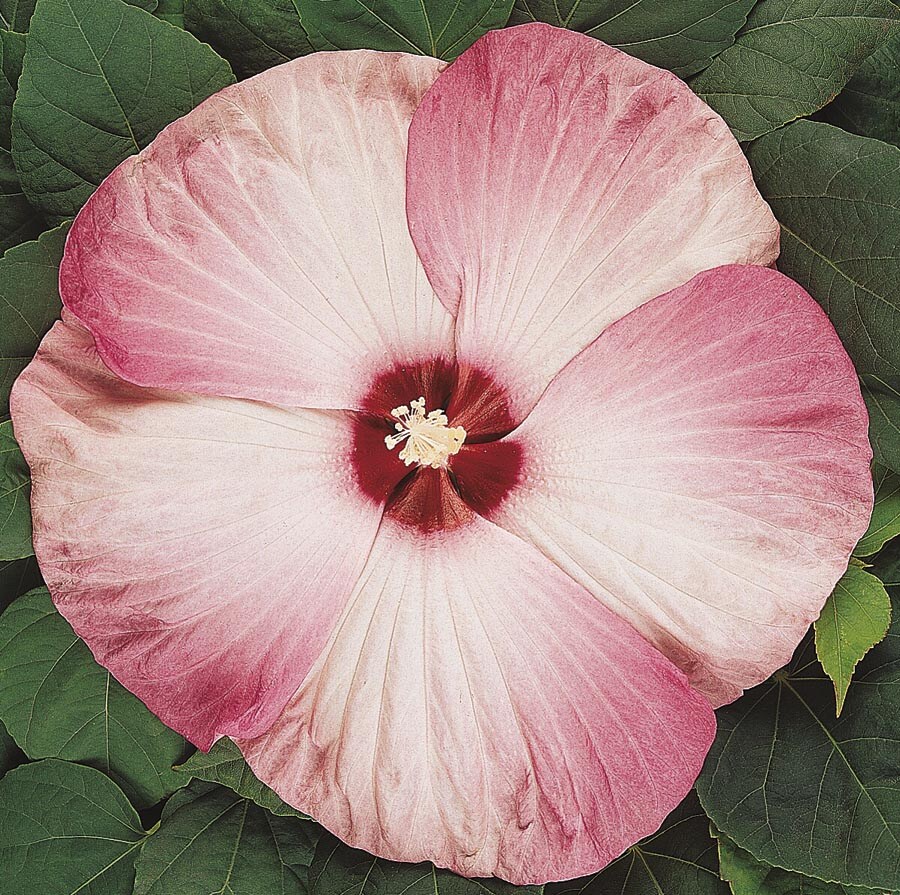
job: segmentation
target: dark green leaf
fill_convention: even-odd
[[[843,88],[862,61],[878,47],[899,15],[891,0],[765,0],[754,6],[735,43],[716,57],[710,66],[693,80],[692,86],[728,123],[739,140],[750,140],[823,107]]]
[[[21,70],[25,44],[23,35],[12,32],[0,32],[0,254],[15,245],[37,236],[44,227],[41,217],[32,207],[24,195],[11,155],[11,125],[12,107]]]
[[[31,481],[29,469],[13,436],[11,421],[0,423],[0,561],[21,559],[33,555],[30,502]]]
[[[873,482],[875,490],[875,502],[872,517],[868,528],[854,550],[854,555],[864,557],[870,556],[880,551],[886,542],[900,535],[900,476],[876,462],[873,466]]]
[[[315,857],[309,872],[309,895],[335,895],[341,893],[356,895],[540,895],[541,887],[530,886],[518,887],[497,879],[468,879],[435,867],[431,863],[404,864],[387,861],[349,847],[331,835],[323,833],[316,848]]]
[[[273,66],[314,51],[301,24],[297,9],[291,0],[185,0],[184,18],[186,27],[201,40],[207,42],[227,58],[239,76],[253,75]]]
[[[303,26],[314,48],[322,50],[366,48],[423,54],[451,61],[489,30],[504,26],[510,17],[513,0],[473,0],[463,3],[458,0],[419,0],[415,3],[398,3],[387,0],[329,0],[328,4],[316,0],[295,0]]]
[[[35,4],[35,0],[0,0],[0,27],[7,30],[19,32],[27,32]]]
[[[891,615],[891,601],[880,579],[864,570],[861,566],[852,561],[850,566],[835,586],[815,624],[815,636],[816,654],[825,672],[833,682],[836,700],[836,714],[840,715],[853,672],[858,663],[872,647],[883,639],[889,627]]]
[[[721,877],[728,881],[733,895],[872,895],[870,890],[827,882],[769,866],[758,861],[748,852],[720,833],[717,835]]]
[[[239,749],[229,738],[223,736],[207,754],[199,750],[183,765],[176,770],[195,778],[223,785],[276,815],[308,818],[305,814],[296,810],[286,803],[256,777],[248,766]]]
[[[510,24],[540,21],[586,33],[650,63],[673,71],[682,77],[696,73],[708,65],[717,54],[733,44],[736,32],[745,24],[747,14],[756,0],[597,0],[517,0]]]
[[[709,821],[692,791],[677,809],[670,814],[658,832],[625,852],[620,858],[596,875],[569,882],[546,886],[546,895],[728,895],[728,887],[719,879],[716,846],[710,834]]]
[[[35,8],[36,0],[0,0],[0,25],[6,29],[19,32],[28,32],[31,18]],[[131,5],[153,12],[157,6],[157,0],[123,0]]]
[[[159,829],[146,843],[137,862],[137,872],[134,895],[187,895],[212,893],[232,895],[306,895],[305,879],[320,827],[294,818],[275,817],[229,790],[218,787],[206,794],[181,803],[175,811],[167,814]]]
[[[191,35],[119,0],[37,0],[13,113],[13,155],[25,192],[33,205],[56,219],[73,216],[104,177],[122,160],[147,145],[166,124],[186,113],[203,99],[234,80],[227,63]]]
[[[0,417],[9,413],[9,393],[14,381],[33,356],[41,340],[60,314],[61,304],[58,289],[58,272],[69,224],[43,234],[38,239],[10,249],[0,260],[0,391]]]
[[[25,592],[41,585],[42,581],[35,557],[31,556],[25,559],[12,561],[0,561],[0,613],[4,610],[12,601]]]
[[[841,93],[824,111],[825,118],[832,123],[855,133],[900,145],[900,30],[896,30],[871,56],[866,59]]]
[[[863,374],[861,378],[862,382],[862,391],[869,413],[869,436],[876,461],[896,472],[900,472],[900,376],[880,376],[872,374]]]
[[[95,769],[57,760],[47,760],[18,767],[6,774],[0,784],[0,895],[129,895],[134,877],[134,860],[145,835],[137,815],[119,788],[103,774]]]
[[[894,593],[900,586],[900,539],[889,543],[873,560],[871,570],[884,584],[893,600],[900,599],[900,592]]]
[[[155,13],[156,17],[165,21],[179,28],[184,28],[185,24],[184,19],[184,0],[159,0]]]
[[[87,647],[54,608],[45,587],[18,598],[0,618],[0,717],[23,751],[32,758],[63,758],[97,767],[115,780],[139,807],[151,806],[181,786],[184,778],[171,769],[184,755],[185,741],[165,726],[134,696],[117,683],[106,670],[97,664]]]
[[[900,736],[900,626],[896,604],[892,627],[886,638],[865,657],[852,680],[840,719],[835,717],[832,684],[819,668],[811,638],[806,638],[788,667],[729,706],[718,709],[718,734],[697,784],[702,803],[716,827],[762,862],[804,874],[847,884],[890,890],[900,888],[900,764],[897,759]]]
[[[771,206],[782,227],[782,249],[778,268],[804,286],[826,310],[860,373],[896,374],[900,369],[900,340],[896,335],[900,326],[900,149],[817,122],[799,121],[752,143],[747,154],[761,192]]]
[[[0,779],[10,770],[20,764],[24,757],[23,753],[19,749],[15,742],[6,730],[1,721],[0,724]]]

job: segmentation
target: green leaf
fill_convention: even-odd
[[[275,815],[284,816],[292,816],[308,819],[308,816],[298,811],[286,803],[255,776],[244,759],[238,747],[228,737],[222,737],[207,754],[198,750],[187,762],[175,769],[194,778],[219,784],[229,788],[241,796],[252,801]]]
[[[0,895],[125,895],[130,892],[134,874],[134,860],[145,835],[135,811],[119,788],[103,774],[95,769],[57,760],[48,760],[19,766],[6,774],[0,784]]]
[[[728,895],[728,888],[719,878],[716,847],[709,830],[709,821],[692,791],[677,809],[670,814],[658,832],[629,849],[618,859],[598,874],[573,881],[548,885],[545,895]]]
[[[180,804],[175,811],[167,814],[159,829],[146,843],[137,862],[134,895],[185,895],[213,893],[217,895],[306,895],[305,879],[320,828],[313,824],[294,818],[275,817],[253,803],[228,790],[218,787],[208,793]]]
[[[37,236],[44,227],[42,219],[25,197],[11,154],[11,126],[12,106],[21,69],[25,46],[24,35],[11,32],[0,32],[0,254],[15,245]]]
[[[173,25],[180,28],[184,28],[185,24],[184,19],[184,0],[160,0],[154,12],[156,17]]]
[[[853,672],[858,663],[872,647],[883,639],[889,627],[891,615],[891,601],[881,581],[852,561],[826,602],[814,627],[816,652],[823,669],[835,684],[836,714],[840,715]]]
[[[0,561],[0,613],[19,596],[32,589],[41,585],[42,581],[35,557],[31,556],[25,559],[12,561]]]
[[[13,739],[6,730],[1,721],[0,724],[0,779],[10,770],[20,764],[24,757]]]
[[[0,0],[0,25],[4,29],[17,32],[27,32],[35,4],[35,0]]]
[[[73,760],[96,767],[113,778],[139,807],[151,806],[180,787],[184,779],[171,768],[183,758],[186,742],[177,734],[163,725],[139,700],[120,685],[93,658],[89,650],[53,606],[45,587],[20,597],[0,618],[0,717],[23,751],[32,758],[57,758]]]
[[[122,160],[147,145],[164,126],[187,112],[208,96],[234,80],[227,62],[191,35],[119,0],[37,0],[28,38],[23,71],[13,109],[12,152],[26,194],[33,205],[56,219],[73,216],[105,176]]]
[[[454,59],[487,31],[505,26],[510,16],[514,0],[470,0],[464,4],[456,0],[424,0],[405,4],[380,0],[329,0],[328,4],[314,0],[295,0],[304,27],[314,48],[321,50],[366,48],[422,54],[448,60]]]
[[[866,59],[841,93],[824,111],[824,119],[851,132],[900,145],[900,29],[898,29],[871,55]]]
[[[59,316],[62,307],[58,289],[58,272],[69,225],[64,224],[34,240],[11,249],[0,259],[0,334],[0,416],[8,416],[10,391],[14,381],[34,355],[42,338]]]
[[[789,666],[717,713],[718,732],[697,784],[700,800],[716,827],[762,862],[825,880],[885,890],[900,889],[900,767],[897,760],[897,745],[900,740],[900,626],[896,609],[889,635],[864,658],[851,682],[841,716],[835,718],[833,684],[820,670],[811,637],[806,638]]]
[[[542,887],[532,886],[517,887],[497,879],[468,879],[435,867],[432,863],[405,864],[388,861],[349,847],[330,834],[324,833],[319,840],[309,874],[309,887],[307,895],[335,895],[340,892],[349,895],[423,895],[541,895]]]
[[[765,0],[755,5],[734,44],[715,58],[710,66],[693,80],[692,88],[726,120],[739,140],[750,140],[823,107],[844,87],[862,61],[878,47],[899,15],[891,0]]]
[[[883,583],[893,599],[900,599],[900,592],[895,594],[895,590],[900,589],[900,539],[889,543],[872,561],[871,570]]]
[[[875,460],[896,472],[900,472],[900,376],[891,376],[885,377],[872,374],[861,375],[862,393],[869,411],[869,436],[872,446]]]
[[[875,492],[875,502],[873,512],[868,529],[858,543],[854,551],[855,556],[866,557],[875,554],[890,540],[900,535],[900,477],[889,469],[876,463],[873,466],[873,481]]]
[[[18,32],[25,32],[29,30],[30,22],[35,8],[36,0],[0,0],[0,25],[6,29]],[[153,12],[157,6],[157,0],[123,0],[129,4]]]
[[[13,436],[11,421],[0,423],[0,561],[21,559],[33,555],[30,502],[31,482],[29,469]]]
[[[301,25],[297,7],[292,0],[185,0],[184,18],[186,27],[201,40],[207,42],[227,58],[239,76],[253,75],[273,66],[315,51]]]
[[[749,853],[719,832],[717,836],[721,877],[728,882],[733,895],[872,895],[871,890],[828,882],[787,871],[761,863]]]
[[[860,373],[896,374],[900,369],[900,340],[896,336],[900,322],[900,149],[817,122],[799,121],[752,143],[747,154],[761,192],[782,225],[782,248],[778,268],[801,284],[823,305]]]
[[[747,15],[755,0],[589,0],[517,0],[509,24],[541,21],[586,33],[652,64],[671,70],[683,78],[694,74],[707,66],[717,54],[733,44],[736,32],[744,25]]]

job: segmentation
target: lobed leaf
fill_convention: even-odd
[[[802,284],[825,309],[859,372],[891,376],[900,372],[900,339],[895,338],[900,326],[900,149],[872,139],[856,136],[824,123],[801,120],[754,142],[747,152],[759,188],[782,226],[782,249],[778,269]]]
[[[900,146],[900,29],[895,29],[884,43],[864,61],[845,88],[823,112],[824,120],[860,135],[874,138]]]
[[[298,9],[293,0],[185,0],[184,15],[186,27],[201,40],[207,42],[229,61],[238,75],[248,76],[315,51],[301,23]]]
[[[157,832],[146,843],[137,862],[134,895],[184,895],[195,892],[240,895],[306,895],[306,871],[312,859],[319,827],[295,818],[275,817],[253,803],[226,789],[216,787],[210,791],[189,799],[180,800],[176,809],[166,813]]]
[[[868,528],[854,550],[854,555],[860,557],[870,556],[880,551],[888,541],[900,535],[900,476],[876,462],[873,466],[873,483],[875,491],[875,501],[872,517]]]
[[[138,815],[118,787],[98,770],[72,763],[50,759],[20,766],[8,772],[0,782],[0,895],[124,895],[131,891],[136,853],[145,837]]]
[[[750,140],[821,108],[831,101],[849,80],[862,61],[878,47],[898,18],[898,10],[890,0],[765,0],[755,5],[734,44],[716,57],[710,66],[693,80],[692,88],[726,120],[739,140]]]
[[[35,557],[31,556],[25,559],[10,561],[0,561],[0,613],[19,596],[30,590],[40,586],[42,581]]]
[[[840,715],[855,667],[871,648],[882,640],[887,632],[891,617],[891,601],[881,581],[853,561],[835,586],[814,626],[816,653],[824,671],[833,680],[836,702],[836,714]]]
[[[306,815],[287,804],[273,791],[256,777],[244,759],[238,747],[228,737],[222,737],[207,754],[199,750],[176,770],[197,779],[222,785],[278,816],[292,816],[309,819]]]
[[[69,224],[65,224],[43,234],[37,239],[12,248],[0,260],[0,314],[4,323],[0,329],[0,416],[8,416],[10,391],[14,381],[34,355],[42,338],[59,316],[62,307],[58,289],[58,272]]]
[[[186,741],[165,726],[138,700],[96,663],[88,649],[53,606],[46,588],[40,588],[18,599],[0,618],[0,718],[24,752],[31,758],[61,758],[88,764],[108,774],[139,807],[151,806],[180,787],[184,779],[171,767],[183,758]]]
[[[896,472],[900,472],[900,376],[881,376],[873,374],[862,374],[861,379],[862,391],[869,413],[869,436],[872,446],[875,460]]]
[[[12,153],[26,195],[34,206],[56,220],[73,216],[101,181],[121,161],[147,145],[165,125],[189,111],[201,101],[234,80],[228,64],[212,50],[187,33],[119,0],[37,0],[27,41],[24,66],[13,108]]]
[[[717,54],[733,44],[736,32],[745,24],[747,15],[755,0],[589,0],[517,0],[509,24],[540,21],[586,33],[647,62],[670,70],[684,78],[705,68]]]
[[[33,555],[30,501],[31,483],[30,471],[13,436],[12,423],[7,421],[0,424],[0,561],[17,560]]]
[[[900,766],[897,761],[897,745],[900,740],[900,626],[896,610],[889,635],[864,658],[851,682],[840,718],[835,718],[833,685],[819,669],[811,638],[806,639],[787,668],[717,712],[719,731],[696,786],[702,803],[715,827],[762,862],[806,875],[852,885],[889,890],[900,889]]]
[[[824,881],[760,863],[753,855],[741,848],[721,833],[717,833],[720,871],[722,878],[727,881],[733,895],[867,895],[871,890]]]

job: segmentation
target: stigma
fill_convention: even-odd
[[[449,427],[447,417],[443,410],[437,408],[426,413],[424,396],[410,402],[410,406],[400,406],[393,409],[390,414],[398,421],[395,425],[396,433],[387,436],[384,441],[388,449],[392,450],[405,440],[405,444],[398,457],[408,466],[416,464],[437,469],[446,468],[449,457],[458,453],[466,437],[466,430],[461,427]]]

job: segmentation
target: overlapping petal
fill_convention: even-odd
[[[292,410],[232,399],[190,396],[138,388],[115,377],[100,363],[89,334],[80,327],[58,322],[13,389],[15,431],[32,471],[35,550],[56,605],[101,662],[164,721],[205,749],[217,735],[253,736],[268,728],[317,658],[358,577],[378,525],[382,507],[363,499],[349,473],[350,421],[344,415],[315,410]]]
[[[469,876],[497,875],[518,884],[567,878],[598,869],[639,838],[653,831],[692,785],[715,731],[711,706],[667,659],[530,546],[481,518],[453,530],[418,537],[386,520],[379,532],[363,574],[328,647],[283,714],[264,737],[239,743],[253,770],[286,800],[308,812],[347,842],[388,858],[410,861],[429,860]]]
[[[679,79],[588,37],[543,25],[528,25],[488,33],[446,70],[424,97],[410,128],[408,195],[410,229],[432,284],[449,309],[460,309],[456,338],[459,357],[487,368],[511,389],[520,418],[532,405],[551,377],[610,323],[650,299],[681,284],[700,271],[730,262],[768,264],[777,256],[778,226],[756,189],[747,163],[726,124]]]
[[[675,663],[717,705],[728,701],[784,664],[844,570],[853,547],[866,528],[873,505],[867,420],[854,369],[822,309],[795,282],[765,267],[728,266],[700,274],[684,286],[647,304],[616,323],[559,374],[520,429],[499,445],[517,443],[526,462],[520,483],[492,518],[534,544],[620,617],[630,622]]]
[[[398,54],[358,51],[318,54],[282,65],[220,92],[163,131],[146,150],[122,163],[91,197],[72,227],[61,269],[62,300],[93,333],[104,362],[125,379],[146,386],[251,398],[296,406],[357,407],[375,370],[425,352],[448,353],[452,320],[430,288],[410,238],[405,215],[405,168],[408,123],[420,99],[443,65],[437,60]]]

